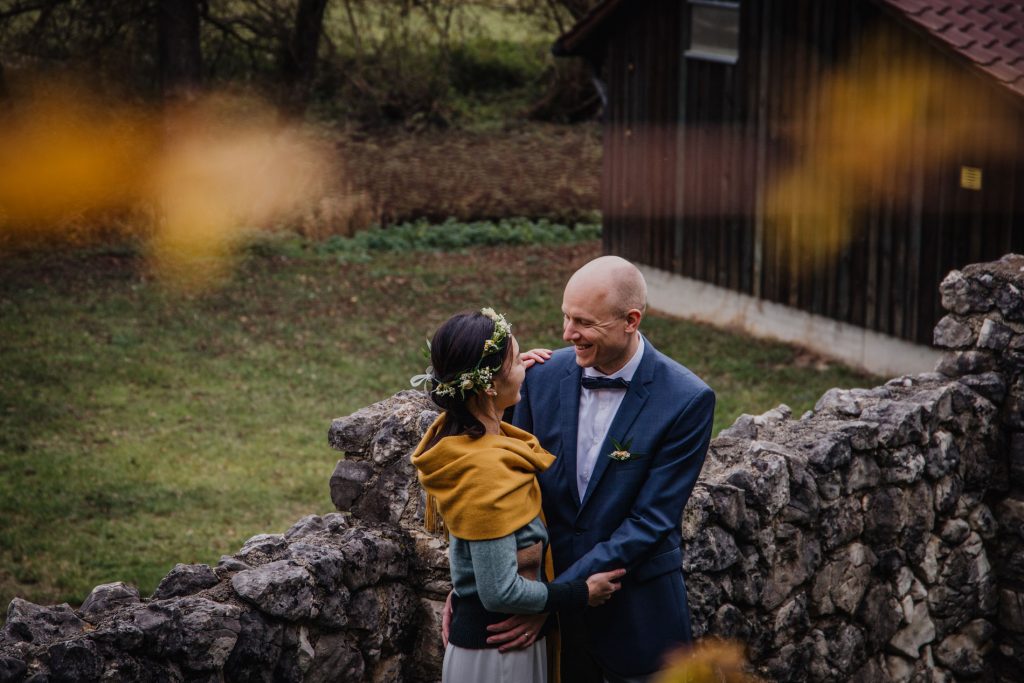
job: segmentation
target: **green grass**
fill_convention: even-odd
[[[0,608],[15,595],[40,603],[80,602],[95,584],[117,580],[135,582],[146,596],[175,562],[215,562],[255,533],[283,531],[302,514],[330,512],[328,480],[339,455],[326,445],[329,421],[407,387],[410,376],[423,370],[422,342],[452,311],[490,305],[507,314],[524,348],[560,345],[560,288],[573,269],[599,252],[596,240],[579,244],[481,247],[449,254],[430,252],[375,252],[364,262],[344,262],[311,246],[293,243],[248,254],[223,287],[198,295],[180,294],[147,277],[140,261],[129,253],[99,252],[8,258],[0,271],[0,554]],[[830,386],[873,385],[877,380],[837,366],[808,366],[798,350],[651,314],[643,325],[654,344],[698,373],[718,392],[717,431],[742,412],[759,413],[785,401],[798,415]]]

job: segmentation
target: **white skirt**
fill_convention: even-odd
[[[497,648],[479,649],[467,649],[448,644],[444,655],[442,675],[442,683],[547,683],[547,662],[546,639],[540,638],[529,648],[501,653]]]

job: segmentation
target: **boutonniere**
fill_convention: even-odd
[[[623,444],[612,438],[611,440],[614,450],[606,455],[611,458],[618,461],[626,461],[632,458],[634,454],[633,455],[630,451],[632,440],[628,440]]]

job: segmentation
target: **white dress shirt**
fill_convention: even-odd
[[[598,459],[601,455],[600,451],[611,424],[626,393],[626,390],[589,390],[581,387],[578,421],[577,452],[577,470],[576,477],[579,496],[583,499]],[[593,368],[583,368],[583,377],[596,377],[621,378],[631,382],[641,360],[645,345],[642,337],[638,336],[639,344],[632,358],[618,371],[610,375],[605,375]]]

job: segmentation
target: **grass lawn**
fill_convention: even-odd
[[[135,583],[146,596],[175,562],[215,562],[258,532],[281,532],[302,515],[332,510],[327,482],[339,455],[326,446],[328,422],[408,386],[408,377],[423,370],[422,341],[453,311],[490,305],[507,314],[523,347],[560,346],[560,289],[573,269],[598,253],[597,241],[573,245],[477,248],[461,253],[381,253],[365,263],[345,263],[308,253],[249,255],[224,287],[199,295],[178,294],[146,276],[138,258],[128,252],[100,252],[7,258],[0,279],[0,608],[16,595],[38,603],[80,602],[95,584],[119,580]],[[652,314],[643,325],[654,344],[701,375],[718,393],[716,431],[744,412],[759,413],[785,401],[799,416],[830,386],[874,385],[877,379],[807,358],[798,350]]]

